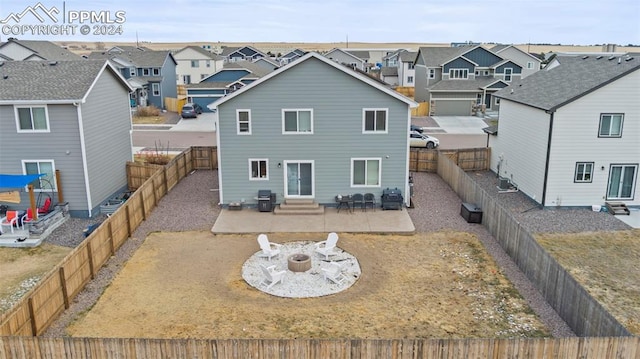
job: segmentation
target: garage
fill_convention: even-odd
[[[474,100],[433,100],[433,104],[431,110],[431,114],[434,116],[471,116],[471,106]]]
[[[221,97],[191,97],[191,102],[195,103],[201,106],[203,110],[203,112],[212,112],[207,106],[215,101]]]

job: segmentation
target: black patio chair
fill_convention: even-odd
[[[371,208],[375,210],[376,203],[375,196],[373,193],[365,193],[364,196],[364,200],[363,207],[366,212],[367,205],[371,205]]]
[[[352,196],[353,208],[354,210],[358,204],[360,207],[360,208],[364,209],[364,205],[365,203],[363,194],[359,193],[357,193]]]

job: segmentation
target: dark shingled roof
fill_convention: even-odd
[[[504,99],[520,103],[545,110],[554,110],[587,94],[640,68],[640,57],[616,56],[609,60],[608,56],[589,56],[585,57],[562,58],[561,65],[547,71],[539,71],[499,91],[495,95]]]
[[[60,61],[53,65],[48,61],[12,61],[4,62],[0,68],[0,101],[4,102],[13,101],[52,101],[79,100],[83,98],[105,64],[106,60],[78,60],[76,61]]]
[[[469,46],[463,46],[459,47],[420,47],[419,50],[421,56],[426,67],[438,67],[451,60],[465,53],[473,48]]]
[[[342,50],[352,55],[358,57],[359,59],[366,60],[370,59],[370,53],[369,51],[359,50]]]
[[[118,52],[114,51],[110,52],[105,51],[103,52],[99,52],[95,51],[90,53],[88,57],[90,59],[106,59],[121,58],[136,65],[138,67],[162,67],[167,57],[171,53],[168,51],[162,51],[146,50],[142,51],[138,48],[125,46],[121,46],[118,48],[126,48],[127,50],[123,52]]]
[[[400,53],[400,58],[402,61],[403,62],[414,62],[416,58],[417,52],[407,51],[402,51],[404,52]]]
[[[398,68],[396,67],[382,67],[381,70],[381,75],[386,76],[398,76]]]

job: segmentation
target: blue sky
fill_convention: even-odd
[[[315,1],[261,0],[160,0],[156,1],[132,0],[91,1],[65,0],[40,0],[46,10],[54,7],[60,11],[57,23],[50,20],[41,23],[30,13],[17,22],[12,19],[0,25],[2,40],[12,36],[21,39],[42,39],[56,41],[136,41],[136,33],[140,41],[163,42],[342,42],[347,39],[352,42],[391,42],[442,43],[466,41],[508,43],[555,43],[581,45],[615,43],[623,45],[640,43],[640,1],[636,0],[481,0],[386,0],[335,0]],[[112,21],[117,11],[124,11],[123,35],[81,35],[78,22],[75,35],[33,35],[30,31],[23,32],[16,26],[61,24],[59,17],[70,10],[101,11]],[[0,20],[5,20],[11,13],[20,14],[29,6],[36,6],[38,0],[24,1],[0,0]],[[97,22],[85,21],[92,33]]]

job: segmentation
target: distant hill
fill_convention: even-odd
[[[274,54],[287,52],[292,49],[299,48],[306,51],[326,51],[336,48],[369,49],[397,49],[402,48],[415,51],[421,46],[436,46],[449,47],[450,43],[370,43],[356,42],[316,43],[262,42],[186,42],[182,43],[168,42],[142,42],[138,44],[155,50],[177,50],[187,46],[196,46],[209,45],[213,49],[225,47],[238,47],[248,45],[252,46],[264,52],[270,52]],[[542,45],[516,44],[517,47],[524,51],[537,54],[551,52],[605,52],[605,47],[598,45],[591,46],[557,45]],[[135,45],[135,42],[88,42],[62,41],[57,43],[76,53],[81,54],[106,49],[120,45]],[[640,47],[626,47],[618,46],[615,51],[622,52],[640,52]],[[489,48],[495,44],[483,44]]]

